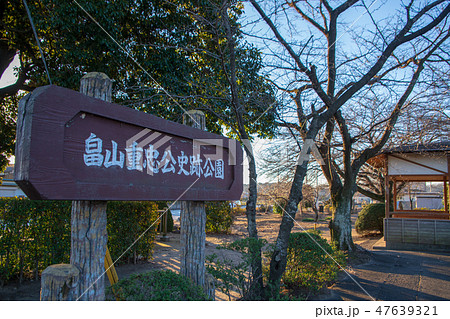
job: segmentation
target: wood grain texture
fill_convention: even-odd
[[[405,218],[390,218],[385,220],[385,238],[387,242],[397,243],[420,244],[433,245],[450,246],[450,220],[427,219]]]
[[[104,271],[105,259],[107,248],[107,201],[73,201],[71,215],[71,250],[70,263],[79,269],[80,275],[77,287],[77,299],[87,301],[105,301],[104,280]],[[80,82],[80,91],[86,95],[106,101],[111,101],[111,92],[112,82],[104,73],[93,72],[85,75]]]
[[[80,87],[80,92],[87,96],[102,100],[106,102],[111,102],[112,92],[112,82],[109,77],[105,74],[100,72],[90,72],[83,76],[81,80]]]
[[[211,288],[213,284],[210,277],[206,281],[205,253],[206,229],[206,217],[205,202],[201,201],[181,201],[181,224],[180,228],[181,232],[180,243],[181,243],[180,274],[181,274],[193,280],[193,282],[203,288],[206,293],[209,294],[210,298],[214,299],[215,295]],[[188,112],[183,115],[183,124],[193,126],[200,129],[205,130],[205,116],[203,112],[194,110]]]
[[[79,278],[79,269],[73,265],[67,264],[56,264],[48,267],[42,272],[41,279],[41,290],[40,301],[71,301],[76,299],[77,293],[77,289]]]
[[[206,237],[205,228],[206,222],[205,203],[201,201],[183,201],[181,204],[181,235],[180,239],[181,243],[180,274],[181,274],[193,280],[193,282],[202,287],[205,287],[205,274],[206,270],[205,265],[205,243]]]
[[[70,263],[78,268],[80,272],[79,283],[77,287],[77,297],[80,300],[105,300],[104,284],[105,276],[103,276],[105,271],[104,265],[107,243],[107,219],[106,210],[107,202],[103,201],[73,201],[72,206],[71,229],[71,250]]]

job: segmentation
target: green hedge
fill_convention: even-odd
[[[231,207],[231,203],[227,201],[222,201],[218,202],[206,202],[205,208],[206,214],[206,233],[229,233],[231,229],[233,222],[233,212]]]
[[[152,257],[155,237],[160,220],[156,221],[159,215],[157,211],[158,207],[156,203],[152,202],[108,202],[107,213],[108,246],[113,260],[121,257],[120,262],[130,262],[139,259],[147,259]],[[143,234],[133,247],[123,254],[141,234]]]
[[[37,278],[40,272],[50,265],[58,263],[68,263],[70,256],[70,229],[71,201],[32,201],[27,199],[11,198],[0,198],[0,286],[12,279],[22,280],[27,277]],[[113,259],[116,260],[148,227],[154,223],[158,216],[156,203],[151,202],[109,202],[107,210],[108,214],[108,245]],[[147,258],[152,256],[153,243],[156,233],[157,221],[128,252],[122,256],[120,262],[129,261],[136,257]]]
[[[69,262],[70,244],[70,210],[71,204],[67,202],[33,201],[14,198],[2,198],[0,202],[0,285],[12,278],[23,278],[31,273],[36,277],[39,272],[51,264]]]
[[[275,201],[273,210],[275,214],[284,215],[284,212],[287,204],[287,200],[285,199],[277,199],[279,200]]]
[[[383,219],[385,216],[385,203],[375,203],[373,204],[369,204],[364,206],[358,215],[358,217],[355,223],[355,227],[356,231],[360,234],[364,234],[373,231],[378,231],[383,233]]]

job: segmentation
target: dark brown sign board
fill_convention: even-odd
[[[75,91],[53,85],[37,88],[20,101],[17,125],[15,169],[15,181],[30,199],[73,200],[194,200],[202,201],[229,200],[239,200],[243,189],[242,149],[235,140],[163,119],[123,106],[92,98]]]

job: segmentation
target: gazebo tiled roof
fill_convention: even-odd
[[[381,151],[375,156],[368,160],[368,164],[374,167],[384,167],[385,156],[390,154],[401,153],[434,153],[438,152],[441,153],[443,152],[450,153],[450,141],[442,141],[444,142],[439,142],[423,144],[411,144],[388,148]]]
[[[404,153],[411,153],[434,152],[450,152],[450,141],[442,141],[444,142],[439,142],[424,144],[416,144],[404,145],[396,147],[386,149],[381,152],[381,154]]]

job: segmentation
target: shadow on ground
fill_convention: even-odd
[[[328,288],[324,294],[314,297],[313,300],[403,300],[407,301],[420,300],[450,300],[450,253],[416,252],[380,250],[373,250],[373,246],[379,238],[361,237],[355,232],[353,236],[355,243],[367,252],[363,263],[354,263],[339,275],[338,281],[332,286]],[[122,265],[116,268],[120,279],[135,273],[141,273],[156,269],[168,269],[178,272],[180,265],[180,253],[179,234],[172,234],[169,242],[156,242],[153,259],[134,265]],[[237,216],[230,235],[207,235],[206,255],[217,253],[237,261],[240,257],[238,253],[216,248],[219,244],[232,242],[247,235],[245,216]],[[39,300],[40,281],[28,281],[21,284],[17,283],[10,283],[0,288],[0,300]],[[276,239],[281,216],[269,213],[259,213],[257,219],[259,236],[271,242]],[[327,215],[322,216],[317,224],[310,222],[303,222],[304,218],[313,217],[306,214],[297,218],[293,231],[297,232],[315,228],[321,231],[325,238],[329,238]],[[216,300],[229,300],[226,295],[216,291]],[[353,216],[353,223],[357,217]],[[110,285],[106,279],[106,285]]]

